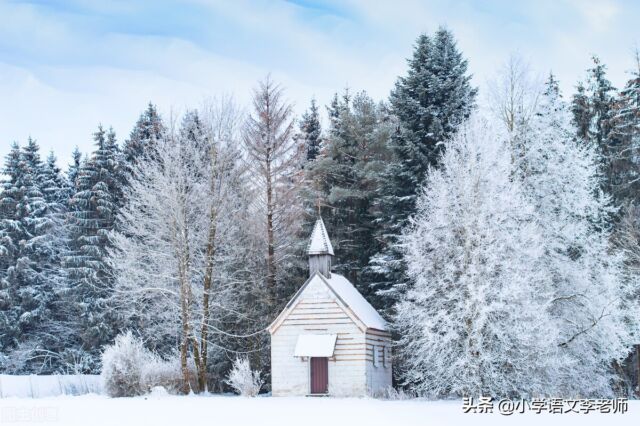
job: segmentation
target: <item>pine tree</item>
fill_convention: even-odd
[[[571,110],[573,115],[573,123],[577,130],[577,134],[580,139],[587,140],[589,136],[589,131],[591,124],[591,114],[589,110],[589,99],[586,93],[586,90],[583,83],[579,82],[576,88],[576,93],[573,97],[572,106]]]
[[[304,145],[306,153],[306,161],[312,161],[316,159],[320,152],[322,140],[321,135],[322,131],[320,122],[319,111],[315,99],[312,99],[309,110],[304,113],[300,123],[300,134],[299,136]]]
[[[157,142],[162,136],[165,131],[164,125],[155,105],[149,102],[147,108],[140,116],[124,145],[122,151],[124,161],[126,169],[130,174],[132,169],[143,156],[152,154],[156,148]]]
[[[615,202],[619,204],[616,196],[618,184],[618,171],[620,167],[617,155],[619,148],[619,142],[612,132],[615,101],[615,89],[607,78],[606,73],[606,67],[597,56],[592,56],[593,66],[588,69],[587,86],[581,91],[581,85],[578,86],[578,93],[574,96],[572,105],[573,121],[577,128],[577,133],[585,142],[596,146],[602,159],[602,167],[606,178],[603,183],[605,192],[613,195]]]
[[[6,339],[2,343],[5,352],[10,352],[7,368],[15,372],[42,372],[51,367],[48,354],[55,336],[50,333],[54,295],[60,282],[59,267],[59,256],[62,240],[57,233],[61,225],[62,206],[57,198],[60,193],[54,187],[59,184],[52,181],[55,177],[50,173],[51,164],[56,165],[54,156],[44,165],[40,159],[39,145],[30,137],[27,143],[19,152],[16,144],[4,172],[10,177],[4,188],[8,196],[3,201],[8,221],[3,221],[3,229],[11,229],[8,234],[12,247],[3,280],[4,299],[6,304],[2,318],[7,331]]]
[[[20,242],[23,238],[24,233],[20,225],[20,218],[18,214],[18,206],[23,197],[23,190],[20,185],[23,179],[22,175],[24,171],[21,162],[21,151],[18,144],[14,143],[6,159],[3,171],[4,178],[2,184],[2,189],[0,203],[0,328],[4,331],[0,336],[0,352],[7,353],[16,346],[16,340],[19,335],[19,330],[17,318],[15,286],[11,284],[8,274],[9,268],[14,268],[20,253]]]
[[[70,202],[69,251],[65,257],[66,273],[70,282],[67,292],[69,312],[67,316],[75,322],[78,356],[88,358],[90,363],[82,368],[95,372],[102,345],[111,341],[114,335],[114,319],[105,307],[112,287],[112,277],[105,260],[106,253],[110,244],[108,234],[114,227],[121,193],[121,173],[118,148],[112,131],[107,132],[100,126],[94,136],[96,148],[90,159],[83,164],[76,179],[76,190]]]
[[[405,279],[402,258],[395,246],[395,242],[410,215],[414,213],[418,188],[422,185],[428,168],[437,165],[444,148],[444,141],[454,133],[460,123],[469,116],[474,106],[477,90],[470,86],[470,76],[467,72],[467,62],[457,48],[453,35],[448,29],[440,28],[433,37],[423,34],[417,40],[412,59],[408,59],[409,69],[407,75],[399,78],[390,96],[391,112],[397,117],[398,127],[390,143],[396,157],[386,170],[385,185],[378,200],[378,225],[377,238],[383,243],[383,249],[372,260],[373,270],[383,275],[384,279],[375,284],[375,289],[384,295],[395,288],[400,290]]]
[[[331,234],[336,256],[333,267],[338,272],[348,277],[366,298],[372,300],[376,298],[368,284],[372,278],[367,275],[369,258],[377,252],[379,245],[375,239],[374,214],[372,204],[381,185],[382,172],[390,156],[386,143],[392,130],[383,105],[377,105],[364,91],[357,94],[352,98],[346,90],[344,95],[330,106],[331,125],[321,153],[307,170],[307,182],[311,183],[315,191],[309,191],[306,201],[308,223],[313,223],[317,217],[317,202],[321,202],[323,219]]]

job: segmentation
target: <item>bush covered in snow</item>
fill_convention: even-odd
[[[168,392],[172,394],[176,394],[181,392],[183,380],[181,370],[179,354],[177,353],[168,359],[164,359],[154,354],[143,367],[143,374],[142,378],[145,388],[149,391],[156,387],[162,387]],[[192,358],[188,360],[188,365],[191,389],[197,389],[195,364]]]
[[[175,394],[180,392],[182,387],[182,376],[179,353],[165,359],[145,348],[142,341],[128,332],[118,336],[113,345],[107,347],[102,356],[102,376],[105,393],[112,397],[118,397],[133,396],[145,394],[155,387],[163,387],[167,392]],[[196,389],[196,371],[193,359],[189,359],[188,364],[191,389]]]
[[[256,370],[251,370],[250,364],[248,358],[244,357],[238,357],[233,363],[232,368],[225,382],[242,396],[255,396],[259,393],[260,389],[264,383],[260,376],[260,371]]]
[[[117,336],[113,345],[107,347],[102,355],[102,377],[106,394],[112,397],[120,397],[141,395],[146,392],[146,387],[144,381],[144,369],[147,364],[152,362],[155,358],[151,352],[145,348],[141,340],[129,331]]]

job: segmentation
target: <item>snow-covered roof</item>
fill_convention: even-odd
[[[318,218],[313,229],[307,252],[308,255],[328,254],[333,256],[334,254],[332,246],[330,241],[324,224],[321,218]]]
[[[386,331],[388,328],[386,321],[380,315],[362,295],[344,276],[335,273],[331,273],[331,278],[322,277],[325,281],[342,300],[365,325],[366,327]]]
[[[303,356],[314,357],[333,357],[335,346],[337,335],[335,334],[327,334],[323,335],[317,334],[303,334],[298,336],[294,353],[294,356],[299,357]]]
[[[268,328],[269,332],[273,334],[279,327],[287,316],[291,313],[296,301],[304,291],[307,286],[311,284],[319,281],[325,284],[350,311],[349,315],[360,321],[367,328],[376,329],[382,331],[389,331],[387,323],[350,282],[344,276],[334,273],[331,274],[331,278],[326,277],[317,271],[305,283],[290,300],[285,308],[271,324]]]

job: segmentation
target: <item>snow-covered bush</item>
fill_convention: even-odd
[[[143,375],[142,380],[145,387],[149,392],[156,387],[162,387],[168,392],[172,394],[176,394],[181,392],[183,380],[180,363],[179,353],[177,353],[167,359],[163,359],[156,355],[152,356],[150,360],[143,366]],[[195,363],[191,357],[188,361],[188,365],[191,389],[197,389]]]
[[[260,376],[260,371],[256,370],[251,370],[250,364],[248,358],[244,357],[238,357],[233,363],[232,368],[225,382],[242,396],[248,396],[252,397],[257,395],[264,383]]]
[[[148,390],[144,382],[144,367],[155,359],[154,355],[145,348],[141,340],[129,331],[117,336],[113,345],[107,347],[102,354],[102,375],[105,393],[112,397],[120,397],[141,395]]]

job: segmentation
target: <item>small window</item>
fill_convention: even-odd
[[[387,353],[385,345],[380,348],[381,349],[382,365],[385,367],[387,367]]]
[[[383,354],[384,360],[383,358],[384,365],[385,367],[389,367],[392,365],[391,352],[391,347],[387,346],[386,345],[383,349]]]
[[[377,357],[378,357],[376,349],[377,349],[375,345],[372,345],[373,362],[373,366],[378,366],[378,361]]]

